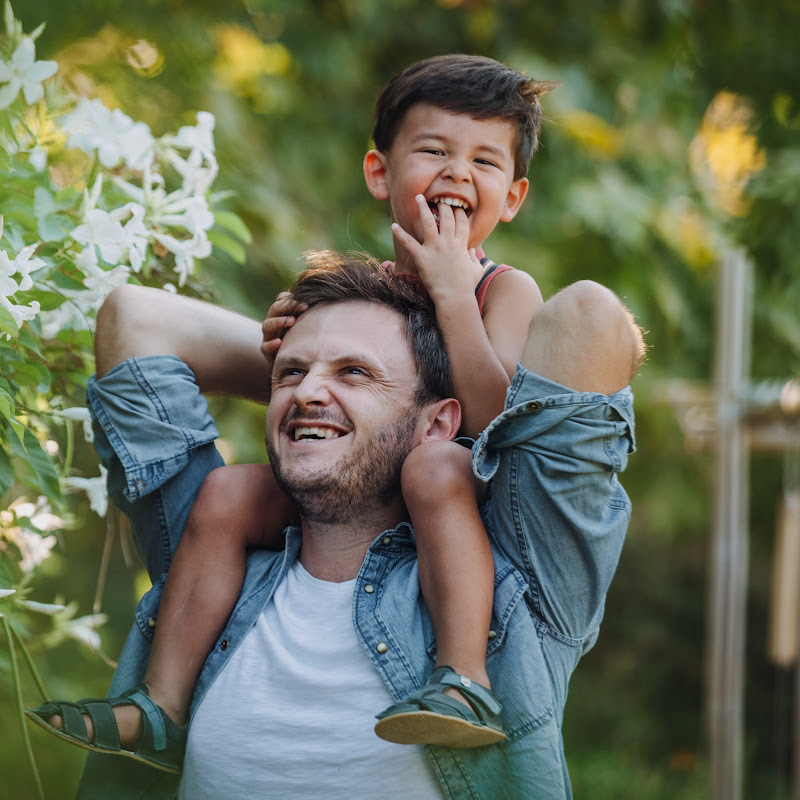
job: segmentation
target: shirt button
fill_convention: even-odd
[[[141,480],[137,480],[135,484],[136,489],[141,492],[145,489],[146,485],[145,481]]]
[[[527,404],[527,410],[532,411],[538,410],[540,407],[540,403],[536,401],[532,401]]]
[[[376,647],[376,651],[380,654],[385,654],[388,650],[388,645],[384,642],[379,642]]]
[[[494,640],[497,636],[497,632],[494,630],[490,630],[488,634],[489,641],[490,640]]]
[[[364,591],[369,594],[372,594],[374,591],[374,586],[370,584],[366,584],[364,587]]]
[[[385,547],[391,545],[392,541],[392,537],[391,536],[387,536],[383,538],[382,543]]]
[[[105,423],[102,427],[103,431],[106,432],[111,432],[113,428],[114,427],[110,424],[112,423]]]
[[[146,621],[147,626],[152,629],[153,628],[155,628],[156,624],[156,618],[152,616],[150,616]]]
[[[224,651],[225,650],[227,649],[229,644],[229,640],[228,639],[224,639],[220,644],[220,650]]]

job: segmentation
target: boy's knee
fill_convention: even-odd
[[[522,361],[529,369],[575,389],[602,392],[609,394],[619,390],[633,378],[644,357],[645,347],[641,330],[632,315],[614,292],[599,283],[589,280],[582,280],[570,285],[549,299],[534,316]]]
[[[452,441],[438,441],[420,444],[411,451],[403,463],[401,474],[401,487],[406,502],[453,493],[467,484],[472,485],[471,456],[470,450]]]

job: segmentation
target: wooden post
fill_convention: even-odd
[[[744,254],[737,251],[726,256],[720,265],[716,318],[715,408],[717,422],[714,509],[714,524],[711,543],[709,628],[708,635],[710,766],[711,800],[741,800],[743,764],[745,626],[748,561],[748,451],[747,432],[742,420],[742,406],[749,384],[751,311],[752,303],[752,268]]]

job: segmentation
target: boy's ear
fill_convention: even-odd
[[[429,403],[423,410],[418,421],[417,434],[417,444],[431,441],[452,440],[457,436],[461,423],[461,408],[459,402],[454,397]]]
[[[364,178],[368,189],[373,196],[378,200],[384,201],[389,199],[389,190],[387,180],[387,163],[385,155],[378,150],[372,149],[366,153],[363,163]]]
[[[523,202],[528,192],[529,182],[527,178],[522,178],[514,181],[508,191],[504,208],[500,217],[500,221],[505,222],[510,222],[515,217]]]

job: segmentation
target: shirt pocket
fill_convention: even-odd
[[[152,643],[157,622],[159,606],[166,574],[165,572],[159,579],[142,597],[136,608],[135,615],[135,623],[141,633],[148,642]]]

